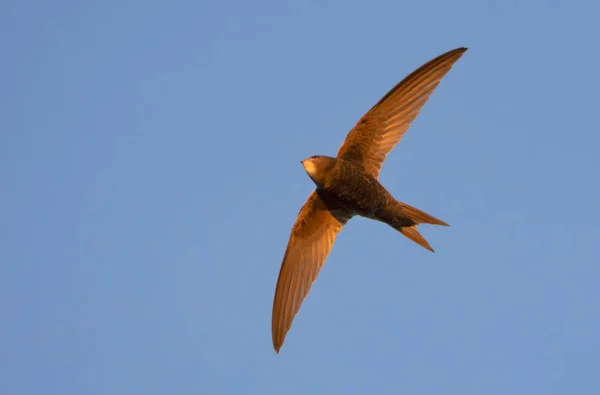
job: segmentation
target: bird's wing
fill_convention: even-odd
[[[457,48],[437,57],[420,67],[401,81],[393,88],[376,104],[366,113],[349,133],[337,154],[338,158],[351,160],[362,166],[366,172],[377,178],[383,162],[388,154],[400,140],[425,103],[440,81],[468,48]]]
[[[292,230],[280,270],[275,293],[272,316],[272,336],[274,348],[278,352],[284,341],[285,337],[291,326],[292,322],[324,263],[333,245],[338,233],[350,217],[344,210],[338,210],[330,211],[317,192],[313,191],[300,211]]]

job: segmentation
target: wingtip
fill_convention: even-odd
[[[276,353],[279,354],[279,352],[283,344],[283,342],[276,338],[278,337],[274,335],[273,340],[272,338],[273,343],[273,347]]]
[[[461,56],[469,49],[466,47],[459,47],[449,51],[444,55],[456,56],[460,57]]]

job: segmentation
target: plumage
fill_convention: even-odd
[[[313,156],[302,162],[305,170],[316,186],[301,209],[293,226],[280,271],[274,297],[272,320],[272,337],[275,350],[279,351],[295,317],[332,248],[338,233],[352,216],[358,215],[385,223],[416,243],[433,252],[432,248],[415,227],[420,223],[449,226],[444,222],[418,209],[396,200],[378,181],[380,169],[387,155],[399,141],[441,80],[468,48],[457,48],[439,56],[420,67],[401,81],[364,115],[349,133],[335,157]]]
[[[420,67],[402,80],[363,116],[351,131],[337,153],[337,157],[355,161],[363,166],[365,171],[377,178],[382,164],[386,156],[400,140],[408,128],[441,80],[459,58],[468,48],[458,48],[437,57]]]

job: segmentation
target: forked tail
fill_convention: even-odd
[[[430,224],[444,226],[449,226],[448,224],[412,206],[399,202],[398,201],[397,212],[397,219],[392,226],[399,231],[405,236],[416,243],[429,250],[435,252],[423,236],[417,231],[417,225],[422,224]]]

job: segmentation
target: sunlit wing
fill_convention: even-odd
[[[281,347],[294,319],[326,259],[335,241],[337,235],[350,216],[346,216],[342,211],[337,210],[334,216],[317,193],[314,190],[302,208],[293,227],[283,260],[278,279],[274,299],[272,319],[272,335],[274,348],[278,352]]]
[[[350,132],[338,152],[337,157],[353,161],[361,165],[366,172],[377,178],[386,156],[400,140],[441,80],[468,48],[457,48],[439,56],[420,67],[405,78],[393,88],[376,104],[366,113]]]

